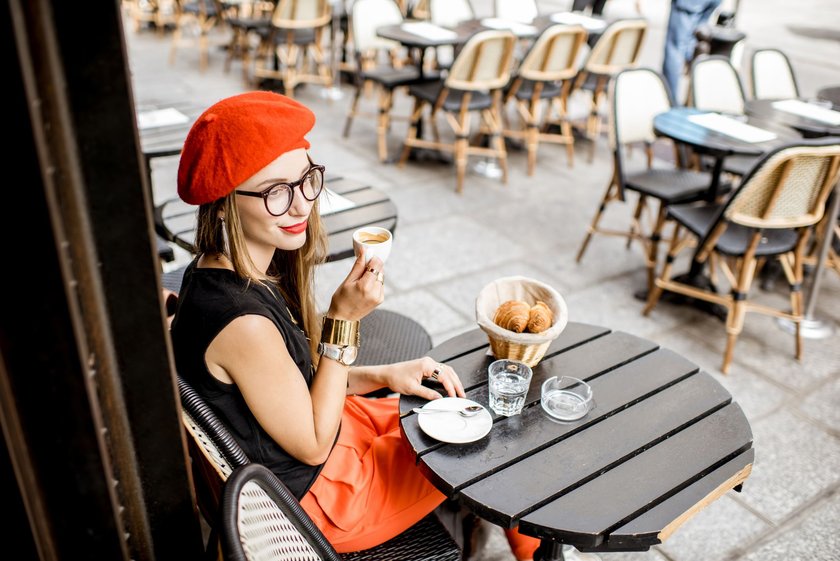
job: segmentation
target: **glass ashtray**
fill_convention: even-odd
[[[573,421],[582,418],[591,410],[593,403],[593,397],[591,388],[585,381],[569,376],[554,376],[543,382],[541,389],[541,405],[544,411],[554,418],[563,421]]]

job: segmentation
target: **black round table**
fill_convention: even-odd
[[[689,360],[648,340],[599,326],[570,322],[536,367],[522,414],[510,418],[493,415],[493,425],[488,435],[468,444],[446,444],[424,434],[412,409],[425,403],[414,395],[400,398],[402,432],[417,458],[421,470],[438,489],[484,519],[503,527],[518,526],[521,533],[542,538],[537,559],[562,559],[562,543],[593,552],[642,551],[665,540],[688,518],[731,489],[738,490],[751,471],[754,455],[751,427],[740,406],[720,383]],[[486,334],[477,328],[445,342],[431,350],[430,355],[454,368],[463,381],[468,398],[488,406],[487,368],[491,361]],[[584,418],[573,422],[558,422],[544,412],[540,403],[541,382],[554,375],[571,375],[587,381],[592,387],[595,406]]]
[[[806,137],[815,137],[840,135],[840,125],[834,125],[825,121],[810,118],[776,108],[774,104],[779,100],[751,100],[746,103],[745,112],[752,117],[790,127],[802,133]]]
[[[832,103],[835,109],[840,109],[840,85],[836,86],[832,86],[821,88],[817,93],[817,99],[828,101]]]

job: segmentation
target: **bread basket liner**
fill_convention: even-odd
[[[487,285],[480,291],[475,303],[476,320],[480,328],[490,335],[521,345],[537,345],[556,339],[564,329],[568,321],[568,311],[566,303],[557,290],[541,281],[522,276],[511,276],[497,279]],[[509,300],[521,300],[533,305],[539,300],[547,304],[554,314],[554,322],[550,328],[540,333],[518,333],[502,328],[492,320],[498,306]]]

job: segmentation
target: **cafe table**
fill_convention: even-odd
[[[535,560],[563,559],[564,543],[586,552],[643,551],[666,540],[688,519],[730,490],[740,491],[752,468],[754,453],[752,429],[741,407],[715,378],[686,358],[650,340],[596,325],[570,321],[535,368],[521,415],[501,417],[489,410],[493,423],[485,436],[467,443],[448,443],[432,438],[422,430],[413,409],[426,403],[415,395],[400,397],[401,430],[423,474],[443,493],[488,522],[507,528],[518,526],[521,533],[542,539]],[[467,398],[488,407],[487,366],[492,362],[485,333],[477,328],[443,342],[430,351],[431,357],[454,368],[463,382]],[[594,406],[583,418],[572,422],[561,422],[548,415],[541,406],[541,383],[555,375],[575,376],[592,387]]]
[[[781,100],[770,100],[763,99],[746,101],[745,108],[745,114],[764,120],[777,123],[799,131],[805,137],[840,136],[840,111],[831,109],[830,103],[826,103],[827,107],[814,104],[806,100],[791,99]],[[825,111],[825,119],[817,118],[808,115],[809,110],[816,111],[819,117]]]
[[[328,176],[322,193],[319,199],[322,222],[328,236],[328,261],[335,261],[354,256],[352,236],[356,229],[366,226],[375,226],[382,227],[394,232],[397,225],[397,207],[386,193],[363,182],[346,178]],[[164,238],[191,253],[195,253],[196,207],[185,203],[177,196],[163,202],[154,209],[154,222],[157,233]]]

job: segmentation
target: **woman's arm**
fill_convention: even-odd
[[[276,326],[265,316],[247,315],[235,319],[220,332],[208,348],[206,360],[211,373],[220,380],[237,385],[250,409],[262,427],[284,450],[303,463],[317,465],[325,462],[333,445],[341,419],[348,380],[348,367],[329,359],[321,360],[310,389],[290,354],[283,338]]]
[[[350,370],[349,382],[347,390],[347,394],[363,394],[386,386],[396,393],[408,395],[416,395],[425,399],[433,400],[442,397],[440,393],[422,385],[423,379],[432,377],[436,370],[438,379],[448,396],[464,396],[464,390],[459,378],[451,367],[438,363],[429,357],[387,365],[355,367]]]

